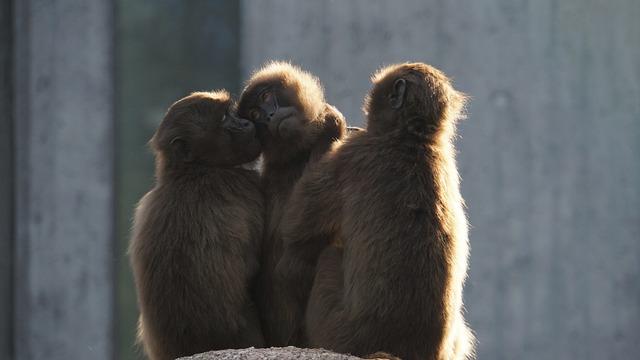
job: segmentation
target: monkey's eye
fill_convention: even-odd
[[[251,119],[255,121],[259,120],[261,116],[261,114],[259,110],[258,110],[255,109],[250,112]]]
[[[261,99],[262,101],[267,103],[271,101],[273,96],[271,92],[272,91],[266,91],[261,94]]]

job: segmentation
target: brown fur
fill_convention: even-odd
[[[278,269],[304,268],[318,265],[307,308],[306,327],[309,345],[362,356],[381,350],[404,359],[464,359],[472,356],[473,338],[463,319],[462,289],[466,275],[468,250],[467,225],[455,161],[453,141],[456,121],[464,104],[464,95],[454,90],[443,73],[425,64],[414,63],[391,66],[380,71],[373,79],[374,84],[365,104],[368,120],[367,130],[352,134],[343,144],[328,154],[299,181],[292,195],[292,206],[287,209],[283,231],[285,250]],[[343,239],[343,249],[326,245],[331,238]],[[282,271],[278,275],[293,281],[300,281],[292,271]]]
[[[257,295],[265,338],[270,346],[298,345],[302,342],[298,337],[297,331],[301,326],[303,311],[290,288],[274,277],[274,270],[282,252],[282,243],[280,228],[284,210],[288,201],[291,190],[297,181],[307,169],[309,163],[313,163],[323,155],[333,143],[342,138],[346,132],[345,120],[339,111],[325,102],[322,88],[317,78],[288,63],[274,62],[267,65],[255,73],[248,82],[240,98],[238,110],[239,114],[256,122],[263,147],[263,162],[262,182],[266,198],[266,220],[265,237],[262,250],[262,266],[257,285]],[[275,95],[279,106],[270,120],[261,107],[269,108],[261,96],[266,89]],[[303,275],[312,279],[314,274],[310,271]]]
[[[250,294],[249,283],[257,272],[260,243],[263,229],[264,203],[257,172],[236,166],[256,158],[260,152],[253,125],[228,113],[232,103],[228,93],[220,91],[212,93],[195,93],[172,105],[151,141],[156,157],[156,186],[142,198],[137,208],[129,252],[135,280],[140,310],[139,337],[150,359],[165,360],[215,349],[259,347],[264,345],[259,319]]]

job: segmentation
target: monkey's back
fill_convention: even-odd
[[[412,144],[389,137],[377,137],[365,133],[356,135],[338,151],[335,164],[344,203],[341,236],[345,240],[344,257],[344,317],[356,319],[360,331],[364,331],[370,344],[382,344],[379,349],[410,358],[437,355],[440,347],[450,347],[451,340],[446,340],[461,306],[461,288],[466,271],[467,253],[467,228],[452,149],[433,145]]]
[[[262,235],[264,206],[257,173],[235,167],[234,169],[215,169],[164,180],[141,200],[136,212],[133,237],[131,242],[130,253],[141,313],[141,337],[146,349],[158,359],[170,358],[215,349],[255,346],[260,346],[262,341],[256,314],[249,293],[249,283],[257,272],[259,248]]]

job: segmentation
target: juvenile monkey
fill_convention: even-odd
[[[280,227],[291,190],[301,175],[329,149],[332,145],[346,134],[346,123],[341,113],[325,101],[322,86],[317,78],[295,66],[282,62],[272,62],[255,73],[248,82],[239,100],[238,113],[254,122],[263,147],[263,169],[261,178],[266,200],[265,236],[262,249],[261,269],[257,283],[257,300],[263,324],[263,330],[267,344],[271,346],[300,345],[301,340],[297,331],[301,326],[304,308],[300,305],[295,288],[286,288],[274,275],[274,270],[282,252],[282,243]],[[313,280],[314,273],[300,274]]]
[[[264,203],[257,172],[238,167],[259,157],[261,148],[252,123],[233,114],[233,103],[227,91],[212,92],[196,92],[174,103],[169,109],[150,142],[156,157],[156,183],[154,188],[141,199],[136,211],[129,253],[135,281],[140,310],[139,337],[148,356],[154,360],[171,359],[215,349],[261,347],[264,343],[258,315],[248,287],[258,270],[259,250],[263,229]]]
[[[473,337],[463,318],[462,293],[467,267],[468,245],[467,221],[464,213],[453,143],[456,122],[464,105],[465,97],[454,89],[444,74],[431,66],[420,63],[407,63],[386,67],[373,76],[373,87],[365,101],[368,129],[353,134],[302,177],[296,186],[282,226],[285,249],[276,272],[285,284],[297,284],[308,279],[296,275],[316,269],[306,313],[306,333],[310,345],[361,356],[381,351],[406,359],[465,359],[473,356]],[[343,249],[328,245],[327,239],[342,239]]]

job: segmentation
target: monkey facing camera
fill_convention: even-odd
[[[297,67],[285,62],[271,62],[252,75],[239,99],[238,114],[254,122],[263,147],[263,170],[261,175],[266,201],[266,223],[261,266],[256,292],[266,340],[269,346],[302,345],[300,336],[304,312],[303,295],[279,281],[274,272],[282,251],[282,241],[280,231],[284,211],[288,204],[290,192],[297,180],[335,144],[346,135],[346,123],[341,113],[334,107],[326,103],[322,87],[317,78]],[[315,273],[311,270],[300,275],[312,279]]]
[[[154,360],[170,359],[216,349],[259,347],[264,345],[259,318],[252,298],[250,285],[257,273],[264,221],[264,201],[257,172],[238,166],[257,158],[262,150],[253,123],[234,114],[234,105],[227,91],[194,93],[174,103],[169,109],[150,142],[156,156],[156,185],[140,201],[136,210],[129,252],[140,307],[139,338],[148,356]]]

